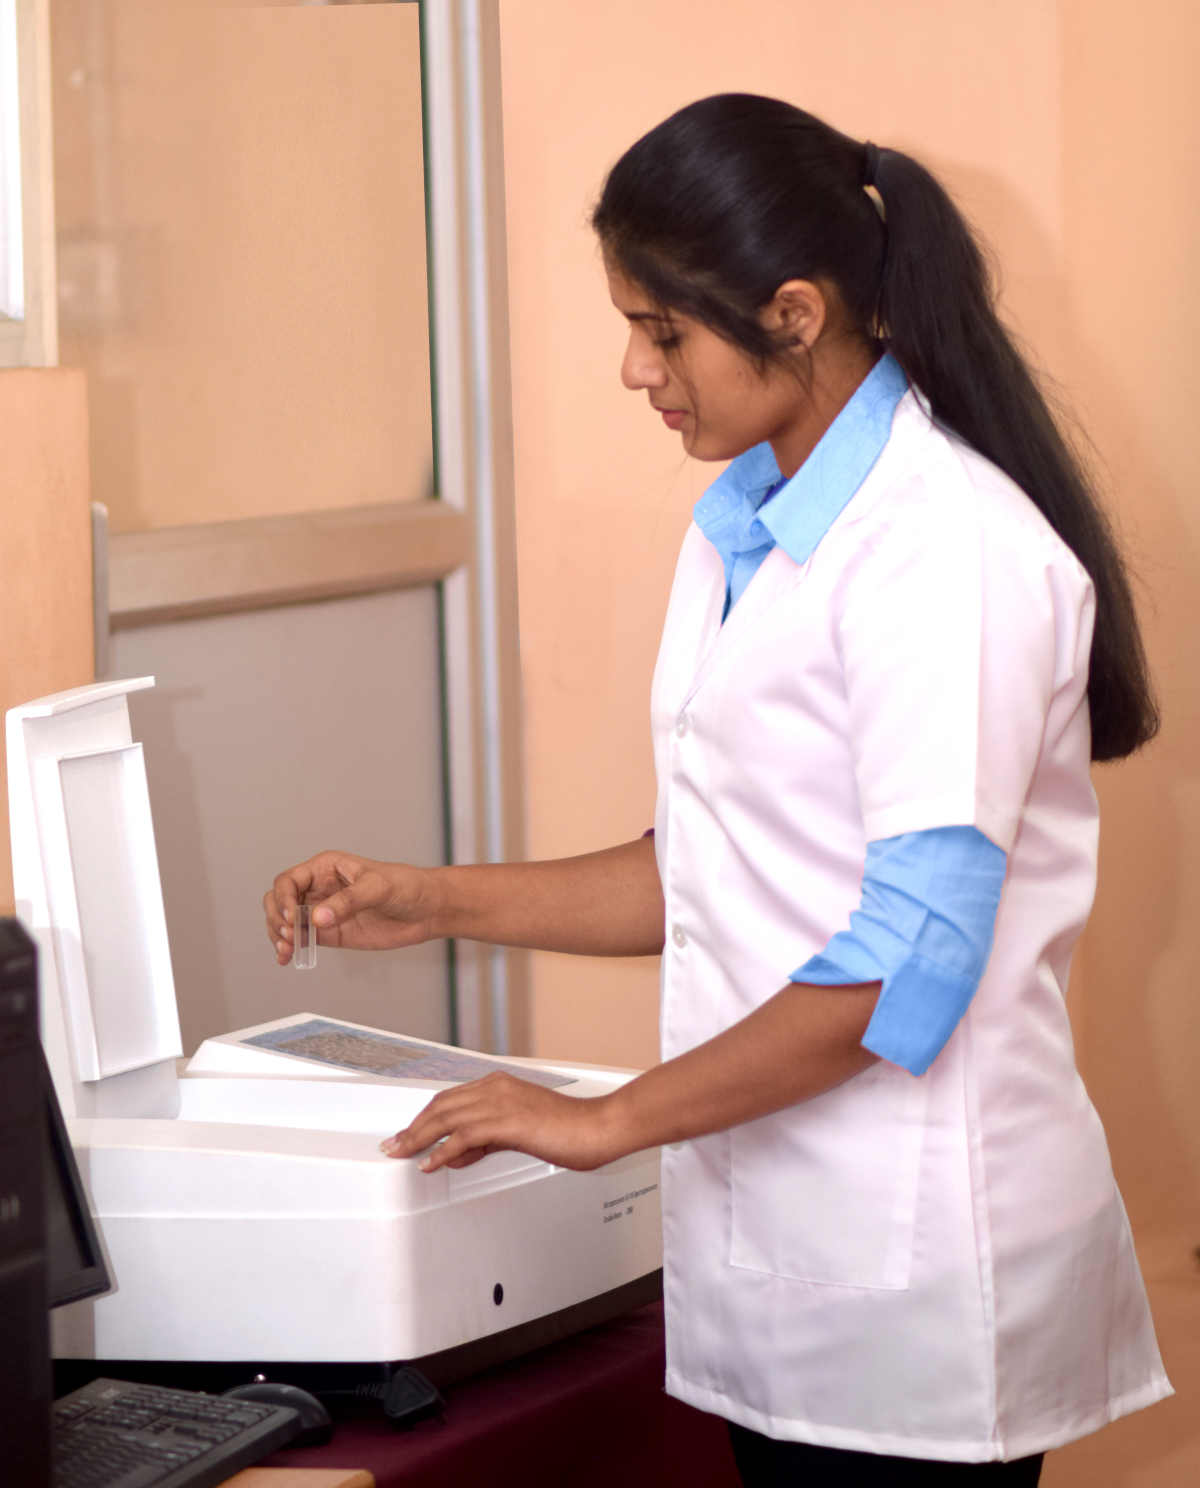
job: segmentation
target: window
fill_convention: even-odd
[[[49,0],[0,0],[0,366],[49,366],[57,362],[57,310],[54,292],[53,193],[49,75]]]
[[[5,320],[24,320],[24,261],[22,238],[19,102],[17,56],[17,23],[16,0],[0,0],[0,316]]]

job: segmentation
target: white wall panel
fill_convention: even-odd
[[[443,861],[441,722],[435,589],[427,587],[119,631],[112,637],[112,676],[157,675],[157,687],[132,699],[133,732],[144,744],[185,1051],[210,1035],[307,1009],[440,1040],[451,1034],[446,958],[441,944],[381,955],[321,949],[314,972],[277,968],[265,932],[260,899],[277,871],[325,847],[336,847],[370,856],[430,863]]]

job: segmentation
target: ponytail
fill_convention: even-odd
[[[1109,524],[1075,455],[1064,439],[1032,375],[996,314],[984,258],[956,206],[928,170],[898,151],[861,144],[785,102],[729,93],[690,104],[638,141],[612,168],[592,220],[607,254],[657,302],[701,321],[761,363],[787,358],[759,323],[759,312],[790,278],[832,280],[858,334],[889,349],[938,421],[1006,473],[1026,493],[1078,558],[1094,583],[1098,603],[1088,683],[1093,760],[1126,757],[1155,735],[1159,722],[1129,585]]]
[[[1020,353],[996,315],[985,261],[963,218],[936,179],[916,161],[897,151],[879,150],[873,180],[885,208],[887,241],[878,304],[879,320],[890,352],[927,400],[934,418],[1004,471],[1025,492],[1079,559],[1096,588],[1097,618],[1091,654],[1088,689],[1094,760],[1110,760],[1128,755],[1154,735],[1159,725],[1129,585],[1109,524]]]

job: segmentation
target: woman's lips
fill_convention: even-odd
[[[665,424],[674,431],[678,431],[682,426],[686,413],[682,410],[660,409],[661,415]]]

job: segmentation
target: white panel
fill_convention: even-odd
[[[68,1015],[76,1041],[77,1067],[85,1078],[102,1078],[175,1057],[182,1053],[141,745],[63,758],[59,763],[89,1007],[90,1020],[73,1007]],[[94,1040],[95,1074],[88,1072],[88,1044]]]
[[[324,848],[340,848],[370,857],[432,863],[443,861],[441,719],[435,591],[429,587],[119,631],[112,638],[112,664],[117,674],[156,673],[158,686],[132,700],[134,734],[144,742],[183,1039],[189,1052],[204,1038],[299,1011],[314,1011],[444,1041],[450,1036],[445,950],[440,944],[391,953],[339,952],[322,947],[312,972],[277,968],[265,932],[261,901],[276,872]]]

